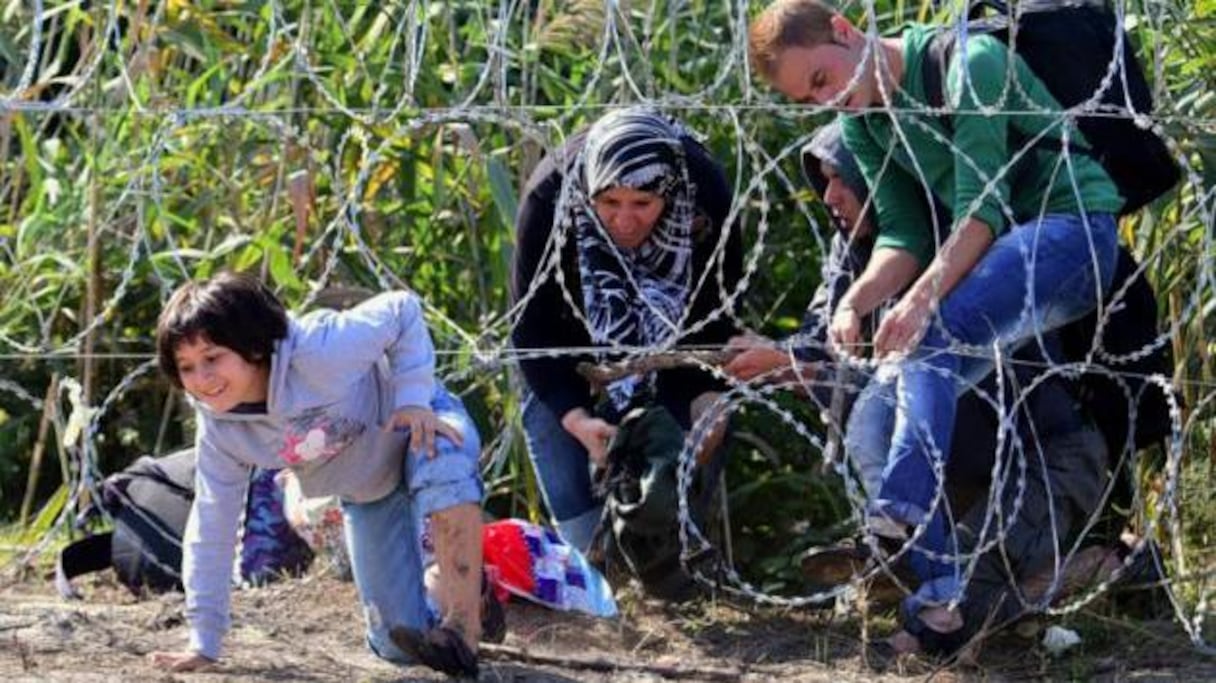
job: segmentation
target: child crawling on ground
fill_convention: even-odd
[[[452,675],[476,676],[482,605],[479,437],[460,400],[448,393],[434,376],[434,351],[417,296],[406,292],[386,292],[343,312],[319,311],[299,318],[290,314],[262,282],[244,275],[224,273],[206,281],[188,282],[175,291],[157,322],[156,338],[160,367],[174,385],[185,390],[197,410],[197,461],[196,494],[183,541],[183,577],[190,637],[187,651],[150,653],[150,662],[172,671],[192,671],[217,661],[229,622],[229,597],[234,548],[250,467],[291,467],[306,496],[336,495],[341,498],[353,576],[365,616],[367,644],[379,657],[402,664],[421,663]],[[432,607],[425,589],[421,530],[428,519],[439,573]]]

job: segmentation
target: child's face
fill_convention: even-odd
[[[214,344],[203,335],[179,343],[174,355],[179,376],[184,389],[192,396],[216,412],[227,412],[242,403],[266,401],[269,371],[265,364],[256,364],[248,362],[238,353],[227,347]]]

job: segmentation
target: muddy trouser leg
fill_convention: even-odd
[[[461,430],[464,443],[459,449],[445,438],[436,438],[437,455],[433,458],[411,454],[405,457],[402,484],[381,499],[368,503],[343,502],[346,537],[353,575],[365,615],[368,645],[380,658],[401,663],[413,663],[390,639],[389,630],[397,625],[424,630],[434,625],[435,614],[428,603],[425,587],[421,531],[426,516],[459,505],[480,502],[482,490],[477,468],[477,456],[480,446],[478,436],[459,401],[439,389],[431,406],[438,417]]]
[[[479,469],[480,439],[475,426],[459,400],[440,387],[433,398],[431,407],[440,420],[459,431],[463,440],[459,446],[445,437],[436,437],[434,455],[411,452],[407,455],[406,479],[415,509],[417,528],[428,529],[439,573],[435,591],[443,625],[460,631],[472,651],[476,651],[481,629],[479,617],[482,575],[481,500],[483,492]]]

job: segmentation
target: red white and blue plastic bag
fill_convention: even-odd
[[[484,561],[489,575],[497,590],[506,592],[554,609],[577,611],[600,617],[615,617],[618,612],[611,588],[603,576],[588,563],[582,553],[567,544],[551,529],[522,520],[506,519],[483,525]]]

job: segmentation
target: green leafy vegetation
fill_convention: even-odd
[[[27,491],[35,504],[19,533],[26,539],[48,529],[65,502],[64,474],[78,476],[83,454],[102,472],[115,471],[145,452],[164,452],[190,438],[189,409],[154,373],[130,375],[151,352],[151,335],[161,302],[176,283],[229,267],[259,271],[294,305],[306,305],[317,286],[411,287],[425,297],[444,373],[469,403],[487,443],[489,505],[496,514],[537,517],[542,511],[519,431],[521,383],[503,352],[508,336],[512,220],[524,182],[544,152],[600,114],[606,105],[654,99],[699,132],[728,169],[754,269],[737,313],[751,326],[775,337],[793,331],[816,284],[826,216],[799,176],[796,149],[832,112],[781,104],[749,76],[740,42],[748,18],[736,4],[700,0],[649,3],[548,0],[526,3],[243,2],[234,0],[97,3],[50,1],[37,18],[30,3],[0,3],[0,376],[0,519],[18,520]],[[1190,565],[1211,566],[1213,419],[1210,401],[1216,382],[1211,191],[1215,184],[1216,1],[1127,2],[1127,22],[1159,93],[1159,120],[1192,175],[1180,189],[1125,223],[1124,233],[1147,264],[1170,335],[1186,425],[1183,548],[1210,549]],[[739,424],[766,444],[736,443],[728,475],[736,557],[766,589],[796,590],[796,553],[830,539],[848,519],[838,480],[819,471],[819,455],[753,406]],[[99,407],[120,386],[84,441],[62,442],[72,405],[62,392],[46,414],[38,405],[54,380],[71,377],[83,383],[82,407]],[[881,0],[875,12],[882,28],[933,15],[931,3]],[[1159,474],[1143,477],[1148,503],[1163,484]],[[39,441],[43,455],[33,478],[28,476]]]

